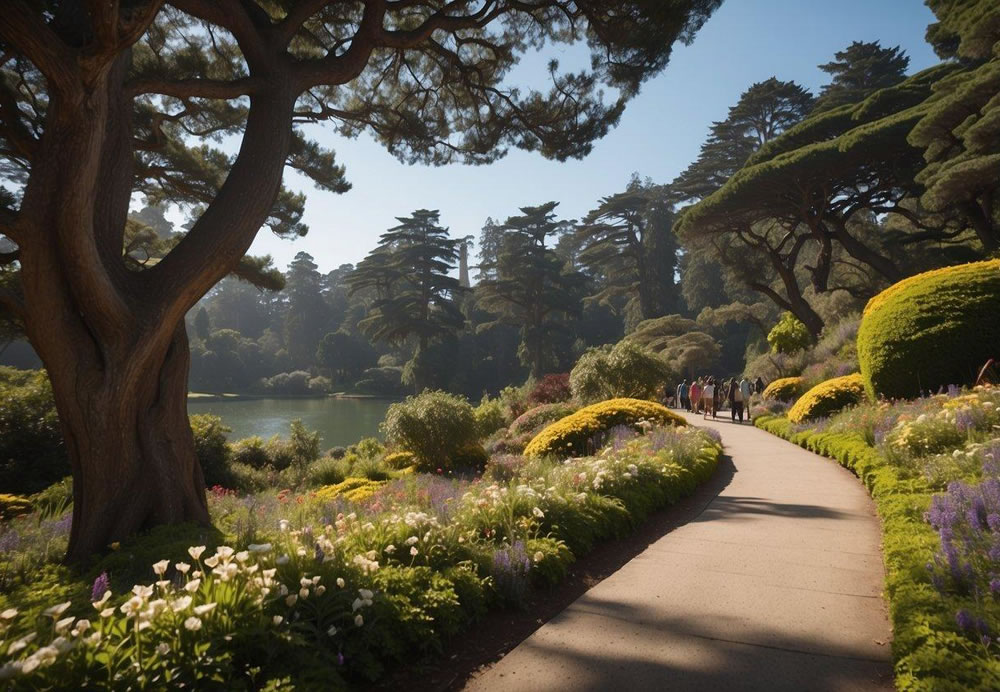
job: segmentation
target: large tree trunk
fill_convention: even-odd
[[[159,524],[189,522],[209,524],[204,480],[195,449],[186,406],[189,354],[186,335],[181,325],[162,356],[149,363],[127,357],[96,372],[85,361],[56,365],[52,369],[76,371],[76,378],[53,377],[53,386],[74,478],[73,520],[67,559],[76,563],[139,531]],[[83,383],[100,382],[95,388]]]

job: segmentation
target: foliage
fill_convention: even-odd
[[[569,373],[547,374],[535,383],[527,397],[527,403],[533,406],[563,402],[571,398],[572,394]]]
[[[308,372],[300,370],[296,371],[279,373],[269,378],[262,380],[261,385],[262,389],[269,394],[299,396],[307,396],[317,392],[310,386],[313,379]]]
[[[316,491],[315,496],[322,501],[330,501],[340,497],[352,502],[360,503],[372,496],[384,485],[384,481],[377,481],[364,478],[348,478],[340,483],[323,487]]]
[[[763,399],[771,399],[781,401],[797,400],[804,392],[805,388],[803,378],[797,376],[777,379],[766,386],[762,394]]]
[[[386,466],[393,469],[402,469],[412,466],[416,463],[416,459],[412,452],[400,451],[398,452],[392,452],[386,455],[383,460]]]
[[[932,501],[931,490],[920,476],[906,476],[868,443],[852,422],[844,422],[843,431],[795,430],[788,420],[782,418],[758,417],[756,425],[815,452],[835,459],[858,475],[873,497],[881,520],[883,557],[886,570],[886,590],[893,633],[893,657],[895,661],[896,684],[899,689],[993,689],[1000,685],[1000,660],[990,651],[995,644],[984,646],[974,620],[970,629],[964,628],[965,618],[957,616],[962,610],[973,611],[974,605],[968,597],[935,588],[934,559],[940,545],[934,530],[924,519]],[[835,419],[855,414],[849,410]]]
[[[518,354],[522,362],[529,367],[532,377],[540,378],[554,358],[554,339],[569,329],[564,318],[580,314],[579,294],[584,279],[578,272],[566,270],[563,261],[549,243],[550,238],[562,230],[566,223],[557,221],[553,211],[559,203],[550,202],[536,207],[522,207],[520,216],[509,217],[501,228],[502,241],[495,265],[484,269],[494,278],[481,281],[478,293],[479,306],[495,316],[494,322],[481,325],[478,329],[485,330],[503,324],[513,324],[520,328],[521,340]]]
[[[474,410],[474,414],[478,437],[482,439],[507,426],[508,421],[505,407],[500,399],[484,396],[480,403]]]
[[[32,502],[28,498],[16,495],[5,493],[0,493],[0,521],[5,521],[16,517],[25,515],[31,512],[33,508]]]
[[[889,48],[882,48],[879,42],[854,41],[851,45],[835,54],[835,61],[820,66],[821,70],[831,75],[831,82],[822,88],[815,106],[816,112],[829,110],[845,104],[857,103],[877,90],[893,86],[904,80],[909,59],[899,47]]]
[[[1000,341],[1000,321],[995,318],[1000,312],[1000,259],[935,270],[911,277],[892,286],[873,298],[865,309],[858,334],[858,356],[867,389],[873,395],[885,397],[909,397],[946,386],[974,383],[979,370],[989,358],[998,356],[997,345]]]
[[[209,414],[190,415],[190,423],[195,442],[195,448],[207,485],[228,484],[231,480],[229,465],[231,453],[226,438],[226,433],[231,432],[231,428],[225,426],[220,417]]]
[[[652,351],[626,338],[611,348],[591,349],[580,358],[570,374],[570,384],[574,397],[583,402],[591,402],[620,397],[650,399],[657,399],[674,374],[664,360]]]
[[[530,409],[514,420],[509,427],[509,431],[513,436],[538,431],[540,427],[565,417],[577,411],[580,406],[566,402],[562,403],[544,404]]]
[[[525,448],[525,456],[536,457],[549,455],[568,456],[580,456],[601,447],[595,438],[615,427],[622,425],[633,428],[639,428],[645,424],[668,424],[682,426],[687,424],[684,419],[663,406],[653,402],[631,398],[615,398],[585,407],[543,429]]]
[[[22,371],[0,366],[0,488],[7,492],[20,493],[37,492],[66,475],[70,471],[49,379],[44,371]]]
[[[805,349],[812,343],[812,337],[805,325],[789,312],[782,313],[780,321],[767,333],[767,341],[773,352],[789,354]]]
[[[429,470],[452,467],[452,460],[460,451],[477,442],[478,434],[474,409],[464,398],[438,391],[430,391],[390,405],[383,426],[383,431],[390,447],[414,453],[419,470]]]
[[[788,419],[794,423],[800,423],[812,419],[826,417],[842,409],[863,402],[866,397],[864,382],[860,374],[854,374],[836,378],[821,383],[813,387],[800,397],[788,412]]]

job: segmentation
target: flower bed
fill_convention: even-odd
[[[191,534],[206,530],[166,528],[118,549],[83,576],[53,565],[37,565],[21,585],[12,584],[0,598],[0,675],[15,687],[31,689],[70,685],[80,688],[276,688],[286,682],[335,690],[344,680],[377,678],[386,667],[441,648],[444,642],[493,605],[521,605],[529,589],[562,579],[570,562],[601,539],[624,534],[654,510],[674,502],[711,476],[722,448],[715,437],[694,428],[662,428],[643,435],[619,428],[599,456],[568,460],[526,459],[509,467],[510,481],[499,482],[484,478],[472,482],[415,474],[370,487],[371,496],[353,503],[343,490],[297,494],[286,491],[240,496],[220,488],[208,497],[213,520],[220,533],[189,549]],[[0,529],[0,543],[19,527],[12,524]]]
[[[886,589],[894,635],[893,650],[898,689],[1000,689],[1000,609],[996,597],[1000,573],[1000,487],[996,480],[1000,455],[1000,391],[979,388],[965,395],[939,396],[913,402],[861,406],[829,420],[814,423],[812,429],[800,430],[784,417],[767,416],[756,419],[756,426],[837,461],[859,476],[874,500],[882,523]]]

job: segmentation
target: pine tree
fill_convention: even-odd
[[[501,323],[518,325],[521,330],[519,356],[534,378],[541,378],[552,359],[553,336],[568,329],[564,318],[579,315],[581,292],[585,278],[577,272],[564,270],[564,262],[547,241],[564,230],[566,223],[557,221],[553,211],[559,203],[549,202],[540,206],[519,208],[523,215],[510,217],[500,228],[503,234],[497,259],[484,268],[494,278],[480,282],[478,306],[495,315],[494,322],[481,325],[480,330]]]
[[[815,107],[816,112],[827,111],[842,105],[858,103],[874,91],[896,85],[904,80],[909,59],[899,46],[892,48],[882,48],[879,42],[867,42],[855,41],[845,49],[836,53],[834,61],[818,66],[822,70],[830,75],[832,81],[822,88]]]
[[[408,217],[398,217],[399,225],[390,229],[380,237],[379,245],[362,261],[348,278],[351,293],[370,288],[375,289],[377,296],[367,315],[360,323],[360,328],[371,340],[398,343],[415,336],[417,348],[409,369],[414,373],[413,384],[418,392],[425,387],[425,375],[421,360],[426,357],[430,342],[454,335],[464,324],[464,316],[456,304],[456,297],[465,290],[450,272],[455,269],[459,256],[459,245],[464,241],[449,238],[447,229],[439,226],[439,211],[416,210]]]

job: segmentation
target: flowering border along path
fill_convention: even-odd
[[[955,612],[963,605],[961,599],[944,597],[933,587],[928,566],[934,562],[939,543],[938,535],[924,517],[930,506],[933,493],[921,479],[902,479],[884,457],[858,434],[796,431],[786,417],[764,416],[755,421],[758,427],[816,453],[835,460],[858,476],[874,500],[881,521],[882,545],[886,575],[885,589],[893,631],[893,651],[897,689],[904,690],[1000,690],[1000,662],[984,648],[971,645],[967,638],[956,632]]]
[[[590,590],[468,685],[470,691],[597,690],[706,690],[755,689],[774,691],[872,690],[892,689],[892,667],[888,644],[889,626],[881,594],[883,586],[878,523],[871,499],[846,470],[751,426],[687,415],[689,423],[717,429],[727,450],[720,470],[730,481],[693,519],[659,538],[640,554]]]
[[[570,562],[598,540],[628,533],[652,511],[678,501],[713,475],[722,451],[717,439],[703,431],[684,427],[655,429],[640,437],[627,430],[617,431],[599,456],[564,461],[537,459],[505,470],[509,478],[448,485],[456,493],[438,507],[433,497],[419,500],[421,475],[390,484],[363,502],[326,502],[317,496],[279,507],[284,516],[246,534],[229,532],[228,540],[240,548],[196,546],[149,566],[152,584],[117,590],[104,574],[93,587],[93,610],[88,602],[55,602],[41,611],[8,599],[0,609],[0,677],[17,690],[70,686],[83,689],[170,689],[182,684],[194,688],[257,689],[286,680],[310,690],[322,680],[322,689],[335,689],[342,680],[374,679],[388,668],[438,650],[488,606],[520,602],[528,587],[561,581]],[[259,516],[253,508],[258,498],[221,495],[211,501],[218,527]],[[133,549],[122,545],[118,558]]]

